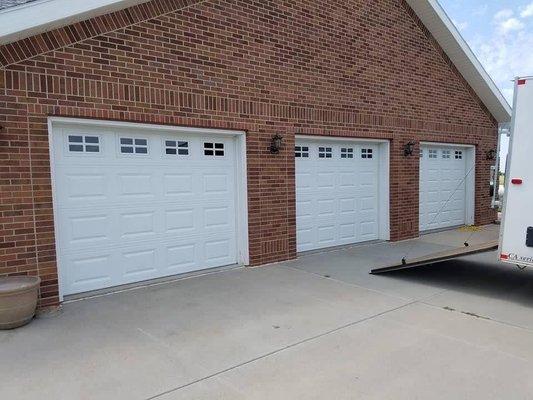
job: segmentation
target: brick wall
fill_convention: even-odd
[[[293,258],[296,252],[295,221],[294,134],[304,134],[389,139],[391,143],[391,234],[393,241],[418,235],[418,157],[403,158],[402,145],[411,140],[465,143],[477,145],[476,224],[488,223],[494,219],[488,194],[489,162],[485,160],[485,151],[495,148],[497,124],[403,0],[297,0],[289,2],[280,0],[157,0],[0,47],[0,201],[0,274],[39,274],[43,279],[42,306],[58,303],[48,146],[47,116],[54,115],[247,130],[250,260],[255,265]],[[278,132],[285,137],[285,145],[280,155],[271,155],[267,150],[270,138]]]

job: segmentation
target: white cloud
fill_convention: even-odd
[[[497,21],[499,21],[511,18],[514,14],[514,11],[510,9],[503,9],[499,11],[494,15],[494,19]]]
[[[515,17],[515,12],[511,9],[507,8],[499,11],[494,15],[494,23],[496,24],[498,32],[505,34],[512,31],[518,31],[524,29],[525,25],[519,18]]]
[[[498,23],[498,29],[503,33],[507,33],[511,31],[518,31],[524,29],[525,26],[523,22],[516,18],[512,17],[511,18],[505,19]]]
[[[533,2],[532,2],[528,5],[521,11],[520,16],[523,18],[525,18],[533,16]]]

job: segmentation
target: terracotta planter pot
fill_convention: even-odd
[[[38,299],[39,287],[41,281],[39,277],[29,276],[18,276],[14,277],[8,277],[0,278],[0,330],[17,328],[30,322],[35,314]]]

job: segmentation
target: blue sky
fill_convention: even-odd
[[[511,104],[512,99],[513,87],[511,80],[516,76],[533,75],[533,0],[438,0],[442,5],[485,68]]]

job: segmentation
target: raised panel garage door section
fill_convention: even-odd
[[[213,267],[237,264],[236,193],[236,152],[235,139],[230,136],[154,132],[149,130],[82,127],[73,125],[56,129],[52,132],[54,200],[61,288],[63,296]]]
[[[420,152],[420,190],[419,194],[420,200],[420,231],[425,231],[460,226],[466,224],[467,198],[467,185],[469,181],[467,174],[467,149],[462,147],[422,145]]]
[[[379,188],[380,146],[375,143],[363,143],[351,141],[343,141],[297,140],[295,149],[296,169],[296,182],[297,248],[300,252],[379,239]]]

